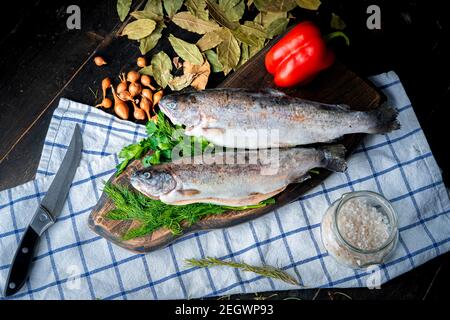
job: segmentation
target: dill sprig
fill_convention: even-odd
[[[169,229],[174,235],[182,234],[183,224],[191,225],[198,221],[205,216],[220,214],[231,210],[238,211],[263,207],[269,204],[275,203],[275,199],[268,199],[256,205],[235,207],[203,203],[198,203],[178,206],[166,204],[158,200],[154,200],[147,197],[139,192],[131,191],[128,187],[114,184],[107,182],[104,187],[104,191],[114,203],[116,208],[107,213],[106,218],[114,220],[136,220],[142,223],[139,227],[129,230],[122,238],[126,240],[144,236],[160,228],[165,227]]]
[[[240,262],[226,261],[211,257],[207,257],[203,259],[185,259],[186,266],[191,267],[196,267],[203,268],[217,266],[226,266],[240,269],[244,271],[251,272],[261,275],[261,276],[280,280],[290,284],[300,286],[300,283],[294,278],[284,271],[280,269],[276,268],[272,266],[255,266]]]

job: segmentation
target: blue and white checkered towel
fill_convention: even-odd
[[[210,256],[241,261],[256,265],[268,264],[281,267],[308,287],[363,287],[385,282],[449,250],[450,246],[450,201],[439,170],[405,92],[397,76],[391,72],[370,79],[385,92],[391,103],[398,108],[402,129],[387,135],[368,136],[350,159],[348,171],[344,174],[334,174],[299,200],[259,219],[230,228],[196,233],[180,239],[168,247],[145,255],[131,253],[106,241],[92,232],[87,225],[88,216],[100,196],[103,182],[111,176],[118,161],[116,153],[125,145],[135,142],[145,136],[145,128],[128,122],[121,121],[97,109],[63,99],[54,113],[46,139],[36,179],[20,186],[0,192],[0,289],[3,289],[10,264],[21,236],[60,165],[76,122],[82,126],[84,146],[82,162],[77,172],[65,206],[57,223],[45,233],[38,249],[30,280],[14,298],[31,299],[168,299],[201,297],[297,288],[279,281],[225,267],[202,269],[185,267],[183,259]],[[385,264],[374,270],[355,271],[337,264],[326,252],[321,242],[320,222],[327,207],[344,193],[354,190],[371,190],[381,193],[391,201],[399,214],[400,240],[395,252]]]

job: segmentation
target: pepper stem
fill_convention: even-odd
[[[350,45],[350,41],[348,37],[344,32],[340,31],[336,31],[328,34],[324,36],[324,39],[328,42],[335,38],[339,37],[343,37],[344,38],[347,45],[348,46]]]

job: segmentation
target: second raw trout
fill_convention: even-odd
[[[274,149],[258,150],[242,150],[216,154],[208,158],[200,156],[192,158],[182,158],[175,161],[150,167],[134,173],[131,177],[131,183],[133,187],[150,198],[157,199],[167,204],[176,205],[183,205],[193,203],[209,203],[232,206],[254,205],[283,191],[290,183],[301,182],[309,178],[308,171],[314,168],[325,168],[329,170],[341,172],[345,170],[347,166],[344,157],[345,149],[341,144],[318,148],[302,148],[276,149],[277,153],[273,154]]]
[[[253,91],[245,89],[237,89],[226,88],[204,90],[199,92],[179,93],[166,96],[159,102],[159,106],[163,113],[175,124],[186,126],[185,134],[191,136],[201,136],[216,145],[233,148],[254,149],[262,148],[283,147],[329,142],[341,137],[346,134],[359,133],[385,133],[397,129],[401,126],[397,120],[397,112],[394,108],[384,105],[375,110],[367,111],[353,111],[344,105],[329,105],[288,96],[279,91],[270,89],[261,91]]]

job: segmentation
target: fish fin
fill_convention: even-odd
[[[311,178],[310,174],[307,173],[299,177],[293,181],[291,182],[294,183],[301,183]]]
[[[323,151],[324,155],[324,162],[323,166],[328,169],[332,171],[339,172],[344,172],[347,168],[347,164],[345,160],[345,154],[346,150],[343,145],[337,144],[339,145],[332,145],[319,148],[319,150]]]
[[[273,95],[281,97],[281,96],[285,96],[287,95],[283,92],[275,89],[270,88],[266,88],[262,90],[263,92]]]
[[[196,189],[180,189],[182,190],[178,190],[176,191],[184,196],[191,196],[196,195],[200,193],[200,191]]]
[[[351,110],[350,106],[345,104],[338,104],[340,105],[336,105],[336,107],[343,110],[343,111],[347,111]]]
[[[221,135],[225,133],[225,129],[223,128],[212,128],[206,127],[208,128],[202,128],[202,131],[207,134],[210,134],[215,135],[219,134]]]
[[[324,110],[335,111],[344,111],[346,112],[351,111],[351,107],[345,104],[318,104],[319,107]]]
[[[377,134],[381,133],[385,133],[400,129],[401,126],[397,118],[399,112],[392,106],[385,103],[375,110],[369,112],[374,118],[375,123],[375,127],[370,129],[369,133],[375,133]]]

